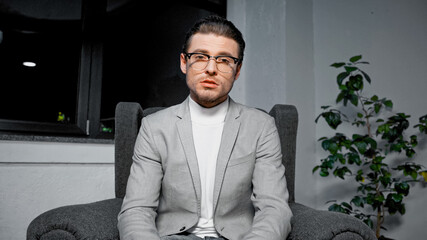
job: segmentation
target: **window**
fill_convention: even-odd
[[[82,45],[81,16],[82,2],[76,0],[62,6],[67,6],[67,14],[55,15],[56,10],[65,10],[62,8],[54,9],[55,5],[47,4],[46,0],[33,4],[28,1],[6,1],[1,2],[0,9],[0,63],[1,69],[0,76],[1,80],[0,109],[0,131],[81,134],[85,132],[84,126],[78,124],[78,115],[75,107],[79,104],[77,97],[80,92],[78,88],[79,78],[79,67]]]
[[[154,106],[171,106],[184,100],[188,94],[184,76],[179,69],[179,56],[186,31],[195,21],[201,17],[213,14],[225,15],[226,1],[193,1],[151,2],[135,0],[84,0],[64,1],[42,0],[35,4],[31,0],[16,2],[11,0],[0,3],[0,10],[0,64],[1,68],[0,121],[0,129],[1,133],[51,135],[59,135],[90,138],[112,138],[114,131],[114,114],[116,103],[123,101],[132,101],[139,102],[143,108]],[[32,14],[31,9],[36,9]]]

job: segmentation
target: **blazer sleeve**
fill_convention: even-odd
[[[288,193],[285,175],[285,169],[282,163],[282,158],[279,135],[273,118],[269,118],[264,125],[262,132],[257,144],[255,166],[252,182],[253,186],[253,193],[251,198],[255,211],[251,232],[245,236],[245,240],[265,239],[272,240],[284,240],[291,231],[291,222],[292,213],[288,204],[289,193]]]
[[[156,211],[158,206],[163,173],[160,159],[150,128],[147,118],[143,118],[140,130],[136,140],[132,164],[126,190],[126,194],[124,198],[121,210],[118,217],[118,227],[121,240],[140,239],[160,239],[156,226],[155,221],[157,215]]]

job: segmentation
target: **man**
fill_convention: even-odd
[[[181,69],[186,76],[186,81],[191,94],[183,103],[152,114],[144,118],[135,146],[135,151],[126,193],[118,220],[121,240],[142,239],[182,240],[189,239],[255,239],[284,240],[290,231],[290,221],[292,214],[288,205],[288,195],[278,134],[273,118],[263,112],[235,103],[228,95],[235,81],[239,76],[243,58],[245,43],[239,30],[230,21],[215,16],[200,20],[188,33],[180,59]]]

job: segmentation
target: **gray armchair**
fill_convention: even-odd
[[[132,159],[134,144],[139,128],[142,117],[156,111],[161,108],[151,108],[143,111],[138,103],[119,103],[116,108],[115,157],[115,194],[116,198],[87,204],[67,206],[58,208],[45,212],[32,221],[27,230],[27,240],[57,240],[98,239],[106,240],[120,239],[117,227],[117,216],[120,210],[123,197],[124,197]],[[286,168],[286,176],[290,198],[290,205],[294,215],[292,222],[292,231],[288,239],[297,240],[372,240],[376,239],[372,230],[359,220],[344,214],[316,210],[295,202],[294,189],[296,136],[298,120],[298,114],[296,108],[290,105],[275,105],[269,113],[275,118],[279,133],[283,151],[283,162]]]

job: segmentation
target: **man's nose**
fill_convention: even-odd
[[[209,58],[207,65],[205,69],[205,72],[211,75],[215,75],[217,72],[217,64],[215,59],[211,58],[210,60]]]

